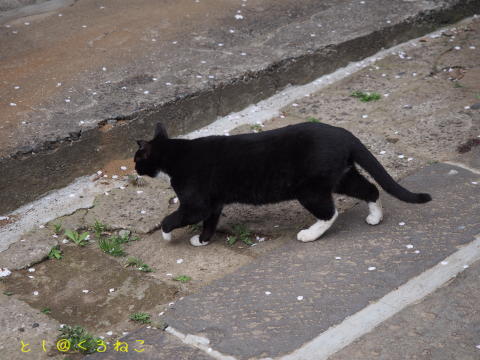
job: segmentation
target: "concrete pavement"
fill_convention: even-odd
[[[165,2],[159,7],[157,1],[143,0],[132,5],[127,0],[103,1],[84,0],[65,4],[63,9],[33,9],[31,15],[16,19],[4,17],[0,33],[0,65],[2,84],[0,95],[2,116],[0,127],[0,172],[7,175],[0,178],[0,214],[10,211],[50,190],[64,186],[79,176],[90,173],[113,158],[133,154],[136,139],[150,135],[155,121],[162,120],[173,134],[184,133],[269,96],[289,84],[301,84],[390,46],[433,30],[438,25],[455,21],[478,12],[479,0],[431,1],[301,1],[226,1],[220,3],[214,0]]]
[[[451,359],[474,360],[479,358],[480,336],[478,330],[480,319],[478,303],[480,262],[476,262],[443,287],[427,297],[420,303],[410,306],[382,324],[370,334],[366,335],[331,357],[332,360],[345,360],[356,359],[360,360],[381,359],[429,359],[442,360]]]

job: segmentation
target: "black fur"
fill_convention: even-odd
[[[200,236],[200,242],[208,242],[215,231],[223,206],[231,203],[264,204],[296,199],[319,220],[331,219],[335,211],[332,196],[333,192],[355,197],[370,202],[375,202],[379,196],[378,189],[356,170],[355,163],[365,169],[385,191],[403,201],[413,203],[424,203],[431,200],[430,194],[414,194],[397,183],[359,140],[346,129],[318,123],[304,123],[260,133],[231,136],[211,136],[192,140],[178,139],[169,139],[161,123],[157,125],[154,139],[150,141],[138,141],[139,149],[135,155],[136,170],[138,174],[154,177],[161,171],[170,176],[172,186],[180,201],[179,209],[165,218],[161,225],[164,232],[203,221],[203,230]]]

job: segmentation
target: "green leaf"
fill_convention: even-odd
[[[52,248],[49,253],[48,256],[49,259],[55,259],[59,260],[63,258],[62,251],[60,250],[58,245],[53,247]]]
[[[75,234],[76,232],[75,233],[71,230],[66,230],[65,232],[65,236],[69,238],[71,240],[75,242],[76,238]]]
[[[226,240],[227,244],[231,246],[235,244],[237,240],[238,239],[234,236],[228,236]]]
[[[131,320],[145,324],[147,324],[151,323],[150,317],[151,318],[150,314],[146,313],[138,312],[137,313],[131,314],[129,317]]]
[[[248,237],[244,237],[243,239],[242,237],[242,242],[243,242],[248,245],[250,246],[253,245],[253,241]]]
[[[79,242],[82,242],[88,237],[89,233],[87,232],[82,233],[79,237]]]
[[[173,280],[178,281],[182,283],[186,283],[190,281],[192,278],[186,275],[183,275],[173,278]]]
[[[381,95],[377,93],[373,92],[372,93],[368,93],[360,91],[354,91],[351,95],[351,96],[359,99],[360,101],[365,102],[376,101],[380,99],[381,97]]]

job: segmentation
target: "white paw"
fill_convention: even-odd
[[[313,234],[311,230],[305,229],[306,230],[301,230],[297,235],[297,240],[304,242],[310,242],[316,240],[317,237],[315,235],[317,234]]]
[[[383,218],[383,210],[382,205],[380,200],[379,198],[376,202],[372,202],[368,203],[369,210],[369,214],[366,219],[365,219],[368,224],[372,225],[376,225],[380,223]]]
[[[165,241],[171,241],[172,238],[171,233],[166,233],[162,231],[162,236]]]
[[[327,220],[319,220],[307,229],[300,231],[297,235],[297,240],[304,242],[308,242],[316,240],[328,230],[334,222],[339,215],[336,209],[335,212],[331,219]]]
[[[209,244],[209,242],[200,242],[199,237],[199,235],[196,235],[191,238],[190,237],[190,241],[191,245],[196,246],[204,246]]]
[[[378,214],[371,214],[367,216],[365,220],[368,224],[372,225],[376,225],[380,223],[382,219],[382,217],[377,215]]]

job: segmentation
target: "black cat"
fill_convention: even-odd
[[[346,129],[318,123],[303,123],[260,133],[229,136],[210,136],[192,140],[180,139],[169,139],[165,129],[161,124],[157,124],[154,139],[150,141],[137,141],[139,148],[134,157],[137,174],[155,177],[162,172],[170,176],[172,186],[180,201],[179,209],[164,218],[161,224],[164,240],[171,240],[171,230],[203,221],[203,230],[200,236],[194,236],[190,241],[194,246],[207,245],[215,231],[223,206],[230,203],[265,204],[296,199],[319,220],[309,228],[301,231],[297,235],[298,240],[306,242],[316,240],[330,227],[338,215],[332,197],[332,193],[343,194],[367,201],[370,212],[366,219],[367,223],[375,225],[381,221],[383,216],[378,189],[356,170],[355,163],[366,170],[386,192],[403,201],[411,203],[426,203],[432,199],[427,193],[412,193],[398,184],[360,141]]]

